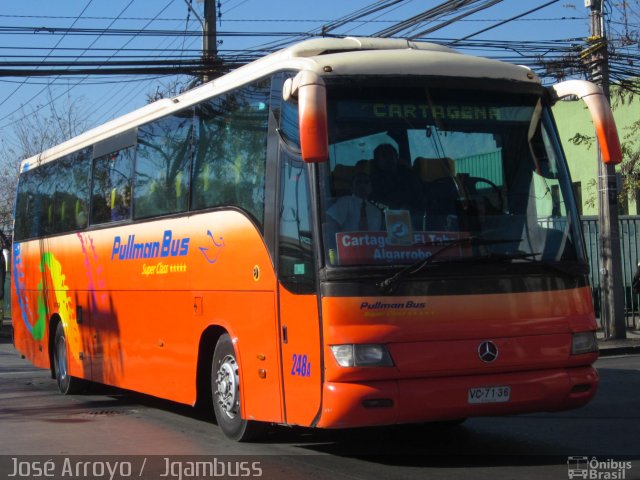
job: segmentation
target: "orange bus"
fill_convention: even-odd
[[[530,69],[461,54],[442,46],[396,39],[347,38],[310,40],[265,57],[177,97],[155,102],[23,162],[17,195],[12,256],[12,308],[15,348],[37,366],[50,369],[62,394],[78,393],[87,382],[107,384],[183,403],[210,405],[225,436],[248,441],[270,424],[333,428],[461,420],[468,417],[566,409],[582,406],[596,394],[599,376],[592,366],[598,355],[585,249],[572,186],[550,107],[561,97],[578,96],[588,103],[605,162],[619,162],[620,148],[609,105],[599,89],[586,81],[568,81],[546,89]]]

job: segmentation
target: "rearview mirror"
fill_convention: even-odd
[[[323,79],[315,73],[310,71],[301,71],[292,79],[287,79],[283,86],[283,97],[285,101],[291,101],[297,97],[298,103],[298,109],[301,151],[303,160],[307,162],[322,162],[328,160],[328,133],[327,118],[326,89]]]
[[[550,87],[550,90],[556,101],[567,96],[576,96],[585,102],[589,110],[594,125],[602,156],[604,164],[619,164],[622,160],[622,153],[617,130],[610,106],[601,88],[591,82],[580,80],[569,80]]]

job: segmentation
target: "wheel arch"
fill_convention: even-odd
[[[48,327],[48,343],[47,341],[48,349],[49,367],[51,378],[55,380],[54,359],[55,339],[55,335],[58,324],[62,322],[61,318],[56,312],[50,316]]]
[[[214,351],[219,338],[224,334],[230,333],[225,328],[219,325],[209,325],[202,333],[199,341],[197,362],[196,379],[196,398],[195,407],[202,411],[212,412],[212,401],[210,384],[211,372]]]

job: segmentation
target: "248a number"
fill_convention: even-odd
[[[307,355],[293,354],[293,363],[291,371],[291,375],[296,376],[307,377],[311,377],[311,362],[308,361]]]

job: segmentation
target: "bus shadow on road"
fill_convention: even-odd
[[[544,445],[532,445],[531,441],[515,435],[504,435],[493,433],[486,433],[465,425],[431,424],[422,424],[329,431],[310,430],[306,431],[274,432],[270,441],[279,441],[295,443],[300,448],[316,453],[356,459],[393,466],[438,467],[445,468],[452,467],[565,465],[567,460],[567,455],[536,455],[530,453],[544,450]]]

